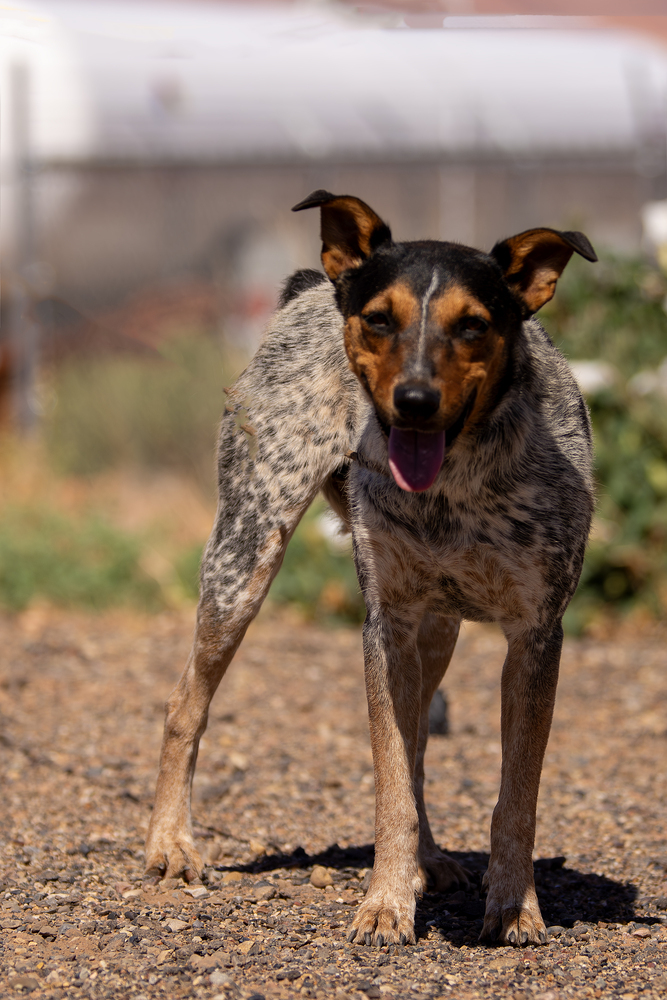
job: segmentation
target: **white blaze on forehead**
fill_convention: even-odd
[[[423,364],[426,347],[426,327],[430,302],[439,285],[439,273],[437,269],[434,269],[429,286],[422,299],[421,306],[421,316],[420,331],[418,351],[418,366]]]

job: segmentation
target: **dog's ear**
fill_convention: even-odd
[[[298,211],[314,207],[321,207],[322,264],[331,281],[335,281],[344,271],[360,266],[381,244],[392,241],[390,229],[371,208],[358,198],[351,196],[337,196],[324,190],[317,190],[291,210]]]
[[[593,263],[598,259],[593,248],[585,235],[579,232],[565,232],[544,228],[539,228],[524,232],[496,244],[491,253],[500,266],[507,282],[524,306],[527,315],[532,315],[554,296],[557,281],[574,251]]]

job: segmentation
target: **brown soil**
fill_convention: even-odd
[[[667,989],[667,796],[667,684],[664,630],[567,642],[555,721],[544,770],[535,855],[538,891],[552,939],[547,947],[516,950],[477,947],[483,904],[478,892],[425,896],[417,908],[418,945],[376,950],[346,944],[346,931],[372,861],[373,787],[358,631],[328,631],[267,612],[251,630],[215,703],[201,751],[193,805],[201,847],[209,865],[205,886],[142,882],[142,843],[150,810],[165,699],[188,652],[192,613],[140,619],[121,614],[93,617],[34,609],[17,618],[0,620],[0,752],[4,777],[0,882],[0,996],[31,992],[35,997],[228,998],[272,997],[466,998],[663,997]],[[484,627],[468,627],[444,685],[450,708],[450,736],[432,737],[427,760],[427,799],[437,840],[479,877],[487,861],[489,823],[500,774],[498,683],[504,648],[499,634]],[[315,864],[326,867],[332,885],[317,889],[309,882]]]

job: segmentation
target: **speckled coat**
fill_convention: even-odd
[[[358,562],[368,533],[389,534],[414,568],[425,598],[439,613],[510,625],[517,618],[543,628],[561,618],[578,582],[592,509],[591,434],[587,410],[569,367],[536,318],[526,321],[515,347],[511,384],[487,424],[458,440],[447,455],[435,484],[426,494],[407,494],[396,485],[389,471],[386,442],[373,409],[349,366],[343,344],[343,323],[329,282],[302,291],[277,312],[255,357],[229,394],[219,440],[219,514],[202,563],[202,590],[224,614],[256,602],[258,581],[264,578],[273,549],[267,538],[282,547],[310,502],[331,476],[345,477]],[[389,576],[405,599],[405,584],[390,567]],[[374,573],[364,575],[363,590],[377,586]]]
[[[532,865],[537,796],[554,703],[562,639],[561,618],[579,579],[593,505],[590,426],[587,410],[566,363],[532,314],[553,295],[556,281],[574,250],[594,261],[595,254],[583,234],[534,229],[498,244],[489,255],[450,243],[393,244],[388,227],[360,200],[319,191],[296,208],[322,206],[323,264],[332,283],[318,272],[298,272],[286,285],[283,300],[252,362],[228,394],[219,441],[219,502],[216,521],[203,558],[197,625],[191,657],[167,707],[156,799],[146,844],[147,870],[161,875],[195,877],[204,871],[191,834],[190,793],[200,738],[205,729],[210,700],[282,562],[286,545],[314,497],[321,489],[352,531],[355,561],[367,608],[363,644],[376,796],[375,864],[369,890],[352,923],[350,940],[377,945],[414,941],[415,900],[430,884],[441,890],[468,883],[468,873],[436,846],[425,812],[423,789],[429,703],[450,661],[461,619],[499,623],[509,643],[501,680],[503,761],[499,799],[493,815],[483,940],[519,945],[548,939],[535,892]],[[390,468],[392,437],[397,431],[433,456],[432,441],[448,441],[442,465],[429,464],[430,482],[413,487],[411,467]]]

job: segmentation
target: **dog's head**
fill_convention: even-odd
[[[317,191],[293,209],[321,208],[322,263],[336,290],[338,304],[345,320],[345,347],[352,369],[369,395],[389,440],[389,463],[397,484],[407,491],[423,491],[433,484],[443,461],[445,445],[485,417],[495,403],[507,368],[512,341],[524,320],[553,297],[557,281],[574,251],[592,262],[597,259],[588,239],[581,233],[541,229],[530,230],[499,243],[488,254],[454,243],[431,241],[393,243],[389,227],[361,199]]]

